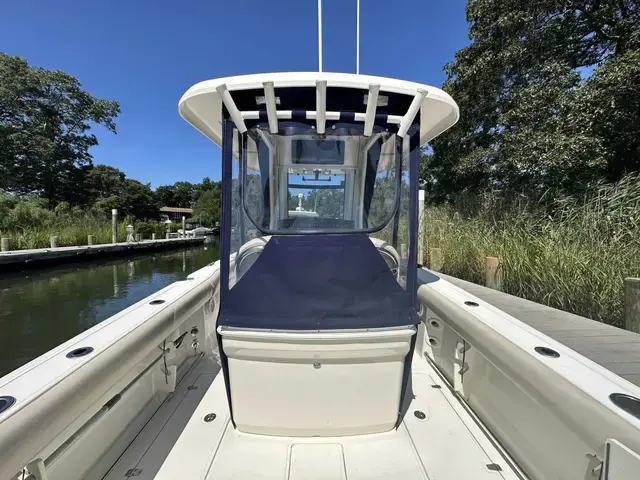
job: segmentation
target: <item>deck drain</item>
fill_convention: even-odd
[[[187,387],[187,390],[197,390],[198,388],[199,387],[195,385],[191,385]]]
[[[479,305],[478,303],[471,301],[465,301],[464,304],[468,306],[474,307],[478,307]]]
[[[441,385],[436,384],[432,384],[431,387],[437,389],[441,389]]]
[[[555,350],[548,347],[540,346],[538,346],[533,349],[539,354],[547,357],[554,358],[559,358],[560,354],[556,351]]]
[[[414,412],[414,416],[419,419],[422,420],[424,420],[426,417],[425,413],[419,410],[415,410]]]
[[[165,303],[165,300],[157,299],[158,300],[154,300],[148,303],[151,305],[157,305]]]
[[[94,351],[93,347],[88,346],[86,347],[81,347],[73,350],[66,354],[67,359],[68,358],[77,358],[88,355],[89,354]]]
[[[500,465],[495,463],[491,463],[486,465],[487,469],[491,471],[502,471],[502,469]]]
[[[0,413],[1,413],[7,410],[14,404],[16,400],[15,397],[9,396],[0,396]]]
[[[206,415],[205,414],[204,421],[208,423],[213,421],[216,418],[216,414],[214,413],[210,413]]]
[[[143,473],[143,469],[133,468],[128,470],[125,473],[125,478],[129,478],[139,476]]]
[[[636,397],[627,394],[619,393],[613,393],[609,395],[609,398],[615,405],[636,418],[640,419],[640,399]]]

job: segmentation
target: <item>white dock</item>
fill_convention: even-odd
[[[130,242],[90,245],[49,248],[21,250],[17,250],[6,252],[0,252],[0,272],[6,269],[18,269],[38,265],[91,260],[104,256],[117,255],[123,255],[146,250],[161,249],[200,244],[204,242],[205,237],[185,238],[150,240],[145,240],[137,242]]]

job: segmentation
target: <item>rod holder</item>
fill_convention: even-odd
[[[365,118],[364,131],[364,136],[369,137],[372,133],[377,107],[378,96],[380,88],[380,84],[370,84],[369,89]]]
[[[402,119],[398,131],[398,136],[402,137],[406,136],[408,130],[420,109],[424,100],[428,93],[428,91],[424,89],[418,89],[416,94],[407,112]]]
[[[270,133],[274,134],[278,134],[278,124],[276,102],[274,89],[274,85],[273,81],[263,82],[268,121]]]
[[[326,112],[326,94],[327,80],[317,80],[316,83],[316,130],[318,134],[325,134]]]
[[[235,123],[236,127],[240,133],[245,133],[247,130],[242,114],[237,107],[227,88],[227,84],[223,84],[216,87],[216,90],[221,97],[222,101],[227,109],[232,120]]]

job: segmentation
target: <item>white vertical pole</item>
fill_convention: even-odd
[[[357,26],[356,24],[357,29],[356,36],[357,36],[356,41],[356,74],[359,74],[360,47],[360,39],[359,41],[360,33],[360,0],[357,0]]]
[[[318,59],[319,65],[319,72],[322,72],[322,0],[318,0],[318,49],[319,61]]]

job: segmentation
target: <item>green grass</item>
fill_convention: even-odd
[[[94,244],[112,243],[112,230],[110,212],[97,211],[92,209],[84,210],[79,207],[72,207],[64,202],[60,203],[53,209],[48,208],[45,201],[37,197],[21,198],[0,194],[0,237],[10,237],[12,250],[50,247],[50,236],[59,236],[59,246],[72,246],[87,245],[89,235],[93,235]],[[143,239],[150,239],[155,232],[158,238],[164,238],[167,225],[156,221],[142,222],[125,217],[118,225],[118,240],[122,242],[126,240],[126,225],[133,224],[135,233],[141,234]],[[174,222],[170,226],[172,233],[182,226]]]
[[[102,223],[94,222],[85,223],[82,222],[70,225],[23,229],[11,231],[1,231],[0,236],[11,238],[11,250],[41,248],[50,247],[50,236],[59,236],[59,246],[68,246],[87,245],[89,233],[94,236],[94,244],[98,244],[111,243],[112,238],[111,228],[111,224],[106,222]],[[118,237],[119,241],[124,241],[126,237],[126,223],[122,222],[118,224]]]
[[[484,256],[496,256],[500,258],[504,277],[503,290],[511,294],[616,326],[623,326],[623,278],[640,275],[640,178],[634,174],[615,185],[606,185],[591,189],[583,198],[556,200],[552,206],[553,215],[547,215],[542,207],[525,202],[503,202],[490,195],[476,202],[475,206],[435,207],[425,209],[424,231],[425,253],[431,248],[441,248],[444,258],[443,273],[480,284],[484,283]]]
[[[81,218],[47,226],[7,230],[0,230],[0,237],[11,237],[11,250],[43,248],[50,247],[50,236],[59,236],[59,246],[73,246],[88,245],[88,235],[93,235],[93,244],[104,244],[112,242],[112,227],[111,222],[90,217],[79,217]],[[151,239],[152,233],[156,233],[158,239],[164,238],[166,230],[166,225],[161,223],[148,223],[140,222],[134,224],[135,232],[141,234],[143,239]],[[118,241],[123,242],[126,238],[126,227],[130,222],[126,220],[118,223]],[[182,225],[176,224],[171,224],[171,231],[175,232]]]

